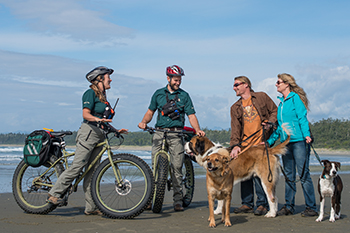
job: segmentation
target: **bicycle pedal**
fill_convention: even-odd
[[[64,201],[60,203],[59,202],[58,207],[60,207],[67,206],[68,204],[68,202],[66,201]]]

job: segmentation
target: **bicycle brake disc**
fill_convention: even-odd
[[[130,192],[132,188],[131,182],[127,180],[124,180],[122,184],[116,184],[116,192],[120,195],[125,196],[123,195],[128,195]]]

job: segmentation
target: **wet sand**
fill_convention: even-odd
[[[316,217],[301,217],[300,212],[304,210],[304,200],[300,183],[297,184],[296,205],[296,214],[291,216],[282,216],[274,218],[266,218],[262,216],[256,216],[253,214],[234,214],[233,209],[240,206],[240,185],[235,185],[233,193],[233,198],[231,204],[231,217],[232,227],[226,227],[220,222],[221,216],[216,216],[217,227],[214,229],[208,228],[208,205],[205,179],[196,179],[194,199],[190,206],[182,212],[174,212],[172,204],[172,192],[166,191],[166,195],[163,210],[160,214],[155,214],[150,211],[146,211],[134,219],[128,220],[108,219],[110,218],[95,216],[87,216],[83,215],[84,207],[83,195],[80,187],[77,193],[73,193],[70,197],[68,206],[58,208],[52,212],[46,215],[39,215],[27,214],[22,211],[15,201],[11,193],[0,194],[1,211],[0,212],[0,224],[2,232],[116,232],[166,232],[170,233],[187,232],[211,232],[215,231],[238,232],[309,232],[323,232],[327,233],[344,232],[349,232],[349,227],[350,205],[349,196],[350,190],[349,186],[350,178],[350,174],[341,174],[344,185],[344,189],[342,195],[342,205],[341,218],[334,223],[328,221],[330,210],[330,200],[326,199],[325,218],[321,223],[315,222]],[[282,177],[277,187],[277,195],[279,199],[279,209],[284,204],[284,181]],[[313,176],[315,190],[318,177],[319,176]],[[319,198],[316,190],[317,205],[319,208]]]

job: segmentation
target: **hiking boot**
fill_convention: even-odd
[[[254,211],[254,209],[246,205],[242,205],[241,207],[234,209],[234,210],[233,212],[237,214],[240,213],[253,213]]]
[[[100,210],[97,210],[93,211],[89,211],[91,212],[84,211],[84,214],[87,215],[94,215],[103,216],[103,214]]]
[[[268,211],[264,206],[260,206],[254,211],[254,215],[261,216],[261,215],[265,215]]]
[[[301,216],[304,217],[311,217],[318,216],[318,213],[310,208],[311,207],[306,207],[306,208],[302,213],[301,211]]]
[[[184,209],[182,205],[181,204],[177,204],[174,206],[174,210],[177,211],[184,211]]]
[[[55,205],[59,205],[64,203],[64,200],[60,198],[55,197],[49,194],[47,200],[47,202],[52,204]]]
[[[293,212],[290,210],[285,206],[283,206],[277,213],[278,216],[289,215],[293,215]]]

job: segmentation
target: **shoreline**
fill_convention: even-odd
[[[336,150],[324,148],[315,148],[316,152],[319,154],[339,155],[349,155],[350,157],[350,150],[340,149]],[[146,151],[150,151],[152,150],[152,146],[142,146],[126,145],[122,145],[119,147],[112,146],[111,145],[112,149],[125,150],[133,150]],[[1,144],[0,146],[13,147],[23,147],[23,145],[19,144]],[[72,149],[76,148],[75,147],[75,145],[68,145],[65,147]],[[314,154],[313,150],[311,148],[311,154]]]

